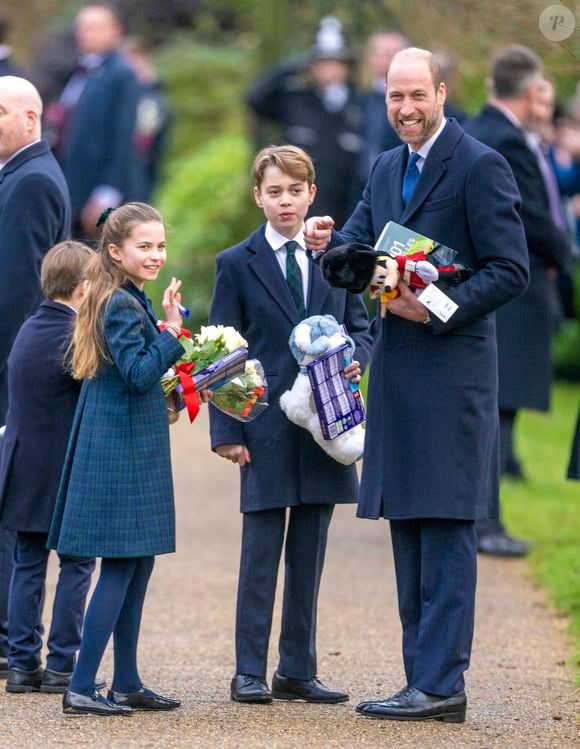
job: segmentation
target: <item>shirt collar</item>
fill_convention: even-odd
[[[444,116],[437,130],[421,147],[417,152],[420,158],[424,161],[427,157],[431,149],[435,142],[438,138],[447,124],[447,121]],[[408,145],[409,153],[413,153],[413,149]]]
[[[493,104],[514,126],[521,130],[523,127],[521,122],[517,116],[507,107],[500,102],[496,100],[493,103]]]
[[[273,227],[269,221],[266,223],[265,236],[266,240],[274,251],[276,251],[284,247],[286,243],[290,240],[281,234]],[[304,238],[304,224],[297,234],[291,239],[296,241],[301,249],[306,250]]]
[[[7,164],[19,154],[36,144],[40,142],[41,139],[38,139],[28,144],[21,148],[13,154],[4,162],[0,164],[0,170],[4,168]]]

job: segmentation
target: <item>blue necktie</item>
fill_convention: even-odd
[[[306,317],[306,311],[304,303],[304,296],[301,270],[296,260],[295,254],[298,243],[292,240],[285,244],[287,250],[286,269],[286,280],[297,309],[299,318],[302,320]]]
[[[412,152],[409,157],[403,180],[402,191],[402,199],[405,207],[410,199],[417,183],[420,177],[420,173],[417,166],[417,163],[420,157],[417,152]]]

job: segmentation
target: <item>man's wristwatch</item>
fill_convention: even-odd
[[[428,311],[426,311],[426,315],[425,319],[421,321],[422,323],[423,324],[427,324],[431,323],[431,319]]]

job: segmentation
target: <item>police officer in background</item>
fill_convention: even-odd
[[[356,190],[357,181],[353,178],[357,172],[363,144],[360,133],[361,101],[350,80],[353,60],[352,51],[346,46],[340,22],[331,15],[322,19],[314,46],[306,58],[286,62],[270,71],[253,85],[247,97],[248,105],[258,117],[274,122],[280,127],[283,142],[301,147],[312,157],[315,166],[318,191],[311,211],[319,215],[332,214],[338,227],[342,226],[360,197]]]

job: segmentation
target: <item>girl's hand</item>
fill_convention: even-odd
[[[183,320],[179,310],[178,304],[181,300],[181,295],[179,291],[182,281],[172,278],[171,282],[164,292],[162,303],[163,308],[165,312],[165,319],[168,324],[176,326],[181,329]]]

